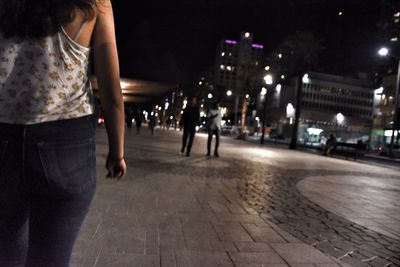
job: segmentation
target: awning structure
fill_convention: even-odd
[[[124,102],[129,103],[144,103],[149,102],[158,98],[162,96],[171,90],[178,86],[175,84],[170,84],[150,81],[129,79],[125,78],[121,78],[120,81],[123,94]],[[98,86],[96,77],[92,76],[91,80],[93,89],[96,97],[97,96]]]

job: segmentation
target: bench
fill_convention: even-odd
[[[364,156],[364,152],[365,153],[367,148],[367,144],[363,143],[356,143],[358,144],[350,143],[338,142],[335,147],[333,151],[334,154],[343,154],[347,160],[349,156],[352,156],[356,161],[357,157]]]

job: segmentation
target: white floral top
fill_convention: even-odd
[[[90,49],[82,46],[71,39],[62,29],[59,33],[41,40],[25,40],[21,41],[15,38],[6,39],[0,34],[0,122],[15,124],[30,124],[81,117],[93,113],[93,96],[89,76],[89,59]]]

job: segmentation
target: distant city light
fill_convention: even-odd
[[[202,85],[202,81],[201,81],[197,84]]]
[[[381,87],[375,90],[375,94],[379,95],[383,93],[384,89],[384,87]]]
[[[236,44],[237,42],[233,40],[226,40],[225,43],[230,44]]]
[[[203,106],[205,105],[201,104],[201,108],[205,107]]]
[[[382,48],[380,48],[378,52],[379,55],[382,56],[386,56],[390,53],[389,52],[388,48],[384,47]]]
[[[224,65],[220,65],[220,69],[223,70],[225,69],[225,66]]]
[[[232,67],[231,66],[227,66],[227,70],[230,71],[232,70]]]
[[[173,116],[170,116],[171,121],[173,118]]]
[[[340,16],[344,15],[343,14],[343,12],[341,11],[337,14]]]
[[[151,112],[151,116],[154,116],[154,112]]]
[[[202,111],[201,113],[200,111],[200,116],[202,117],[206,117],[206,114]]]
[[[274,82],[273,81],[272,75],[268,74],[264,77],[264,79],[266,84],[270,85]]]
[[[256,121],[260,121],[260,118],[258,117],[255,118]]]
[[[250,33],[248,32],[246,32],[245,35],[246,38],[249,38],[250,37]]]
[[[323,131],[322,129],[316,128],[308,128],[307,131],[310,135],[320,135]]]
[[[161,111],[162,109],[162,107],[159,107],[158,110]]]
[[[282,58],[282,54],[280,52],[278,55],[279,56],[277,57],[281,59]]]
[[[295,110],[293,105],[290,103],[288,103],[286,109],[286,117],[289,118],[293,118],[295,114]]]
[[[310,82],[309,75],[308,74],[304,74],[304,76],[302,78],[302,82],[305,83],[309,83]]]
[[[339,124],[343,123],[344,119],[344,115],[342,113],[338,113],[336,116],[336,119]]]
[[[223,52],[222,51],[221,56],[225,56],[225,52]]]
[[[259,93],[263,96],[267,94],[267,90],[264,86],[261,90],[261,93]]]
[[[284,80],[285,79],[285,75],[281,75],[281,79]]]
[[[280,94],[282,86],[281,84],[277,84],[276,89],[278,94]]]
[[[246,94],[245,97],[247,99],[250,97],[249,94]]]
[[[226,94],[228,95],[226,96],[231,96],[232,95],[232,91],[230,90],[228,90]]]
[[[267,71],[270,70],[270,66],[266,66],[264,69]]]
[[[213,96],[210,92],[208,95],[208,99],[212,99],[213,97]]]
[[[166,111],[169,107],[169,102],[166,102],[165,105],[165,109]]]
[[[400,17],[400,12],[398,12],[393,15],[395,17]]]

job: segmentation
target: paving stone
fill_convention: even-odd
[[[399,185],[398,172],[387,169],[281,149],[257,146],[222,137],[221,159],[208,159],[197,152],[204,150],[206,139],[199,135],[196,139],[192,155],[189,159],[178,154],[181,135],[173,131],[157,132],[156,136],[144,135],[131,135],[127,131],[126,146],[128,170],[126,177],[119,182],[104,179],[106,173],[104,167],[107,150],[104,128],[99,128],[97,139],[98,169],[98,185],[95,198],[76,244],[71,262],[77,266],[93,266],[93,260],[100,260],[106,264],[151,264],[158,257],[156,264],[161,262],[162,266],[174,266],[178,265],[177,256],[182,260],[192,261],[194,265],[205,262],[211,266],[220,259],[231,267],[233,263],[226,253],[248,253],[241,259],[250,259],[246,266],[257,266],[257,257],[248,255],[254,253],[269,253],[279,245],[303,245],[314,253],[303,253],[304,248],[284,250],[297,260],[296,254],[305,255],[304,262],[287,262],[292,265],[296,264],[322,266],[338,265],[369,266],[386,262],[380,261],[363,262],[371,251],[376,252],[380,260],[392,259],[396,266],[400,249],[397,238],[399,221],[398,194],[388,189]],[[321,254],[315,255],[316,248],[332,256],[345,256],[345,250],[354,249],[352,256],[346,256],[340,261],[327,257],[331,262],[321,262]],[[310,194],[320,197],[313,202],[297,186],[303,183]],[[111,263],[96,257],[101,250],[102,255],[114,255]],[[340,244],[341,250],[336,250],[327,244]],[[264,266],[279,266],[287,263],[269,263]],[[351,221],[355,216],[359,216],[359,221]],[[363,225],[369,221],[376,224]],[[245,229],[244,224],[253,225]],[[186,252],[175,254],[175,250]],[[361,190],[371,190],[366,194]],[[263,240],[267,243],[253,242]],[[307,246],[304,242],[315,247]]]
[[[233,265],[229,258],[227,254],[223,252],[205,252],[185,250],[177,250],[175,252],[177,264],[176,267],[185,267],[189,266],[194,267],[205,267],[203,266],[212,267],[233,267]]]
[[[332,260],[330,259],[318,250],[309,246],[304,244],[292,243],[286,244],[273,244],[271,245],[276,252],[290,264],[305,263],[332,263]]]
[[[245,228],[252,238],[254,240],[257,242],[278,243],[286,243],[286,241],[274,230],[270,227],[266,225],[260,226],[262,225],[248,224],[243,224],[244,229]]]
[[[217,232],[220,240],[223,241],[235,241],[248,242],[252,242],[253,240],[251,237],[240,224],[236,223],[227,223],[225,224],[219,223],[214,225],[215,229]]]
[[[268,252],[273,251],[271,247],[266,243],[262,243],[256,242],[258,243],[250,242],[235,242],[236,247],[238,248],[240,252]]]
[[[270,252],[259,252],[247,253],[243,252],[237,253],[229,253],[231,258],[236,266],[238,267],[257,266],[268,266],[268,264],[282,264],[282,266],[287,266],[285,262],[278,254],[272,251],[268,251]]]

